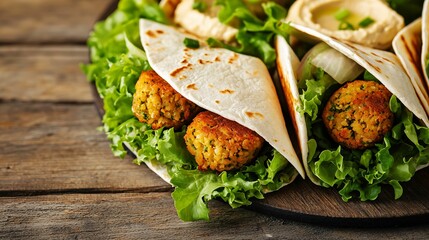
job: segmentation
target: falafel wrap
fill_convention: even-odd
[[[336,188],[344,201],[356,198],[362,201],[375,200],[382,190],[382,186],[389,185],[393,188],[395,200],[403,194],[401,183],[410,180],[417,170],[427,165],[429,161],[429,120],[409,79],[396,56],[392,53],[346,42],[342,42],[306,27],[291,23],[295,31],[294,35],[301,41],[306,41],[314,45],[300,60],[284,37],[276,37],[277,62],[278,70],[299,143],[299,149],[307,176],[314,183],[323,187]]]
[[[148,60],[153,70],[169,83],[177,92],[202,108],[209,110],[249,128],[261,135],[266,141],[290,161],[300,173],[304,176],[300,163],[294,151],[288,135],[281,108],[273,82],[267,68],[261,60],[257,58],[241,54],[222,48],[212,48],[201,42],[198,48],[188,48],[182,43],[188,37],[174,28],[148,20],[141,19],[140,24],[140,29],[142,44],[145,48]],[[272,127],[267,127],[269,123]]]
[[[185,221],[209,219],[208,201],[220,198],[234,208],[251,204],[254,199],[264,199],[264,194],[277,190],[293,181],[298,175],[305,176],[303,168],[289,138],[279,101],[267,65],[274,66],[275,52],[272,44],[275,33],[285,33],[286,24],[280,22],[285,16],[287,10],[271,2],[264,5],[265,19],[260,21],[241,1],[220,1],[222,8],[240,22],[234,45],[229,45],[218,39],[212,39],[218,47],[212,49],[206,41],[194,35],[184,34],[181,26],[173,25],[156,1],[121,0],[116,11],[105,20],[97,24],[88,41],[91,51],[91,63],[83,66],[88,78],[94,82],[104,105],[103,122],[104,130],[111,141],[111,147],[115,155],[123,157],[129,149],[135,154],[135,164],[145,164],[175,188],[172,195],[178,216]]]

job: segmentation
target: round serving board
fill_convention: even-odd
[[[411,181],[403,184],[404,193],[400,199],[394,200],[393,190],[387,186],[384,188],[377,200],[364,202],[353,200],[355,201],[344,202],[341,198],[336,190],[321,187],[314,184],[308,179],[304,180],[299,177],[292,183],[275,192],[267,194],[263,200],[254,200],[252,205],[245,208],[265,214],[287,219],[324,225],[347,227],[365,227],[398,226],[412,225],[420,223],[427,223],[429,220],[429,167],[417,172]],[[96,109],[101,117],[104,113],[102,99],[99,97],[94,84],[91,84],[92,91],[94,96]]]

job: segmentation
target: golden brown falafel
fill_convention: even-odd
[[[135,86],[136,91],[133,97],[132,111],[139,121],[149,124],[154,129],[158,129],[162,127],[173,127],[177,129],[181,127],[192,119],[200,110],[198,106],[185,98],[177,92],[163,79],[153,70],[151,70],[142,72]]]
[[[233,121],[227,119],[212,112],[205,111],[198,114],[193,121],[188,127],[184,138],[188,150],[195,158],[200,170],[204,170],[211,169],[219,172],[237,169],[250,162],[256,157],[264,142],[263,138],[253,131]]]
[[[365,149],[374,146],[374,144],[382,140],[385,134],[389,132],[393,125],[394,116],[389,107],[389,102],[392,95],[384,85],[373,81],[356,80],[346,84],[332,94],[325,107],[322,114],[323,121],[329,133],[333,140],[345,147],[352,149]]]

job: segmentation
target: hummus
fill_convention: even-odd
[[[380,0],[297,0],[290,8],[288,16],[286,20],[309,27],[330,36],[340,40],[344,40],[370,47],[380,49],[385,49],[389,48],[394,37],[404,26],[404,19],[387,5],[384,1]],[[354,30],[340,30],[339,26],[341,22],[336,18],[336,14],[342,10],[348,12],[347,22],[354,26]],[[359,22],[368,18],[373,19],[372,23],[366,26],[359,27]]]

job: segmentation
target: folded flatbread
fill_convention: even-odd
[[[395,37],[392,43],[393,49],[403,65],[410,78],[420,100],[427,114],[429,115],[429,80],[427,70],[427,65],[429,57],[429,1],[425,1],[423,8],[422,17],[416,20],[401,30]]]
[[[142,19],[140,23],[140,33],[142,45],[146,52],[148,60],[153,70],[165,80],[180,94],[201,107],[238,123],[256,132],[289,161],[296,169],[299,174],[304,177],[304,170],[294,149],[286,127],[285,121],[272,79],[265,65],[260,59],[253,57],[236,53],[226,49],[218,48],[210,48],[201,41],[199,48],[187,48],[183,42],[185,38],[190,37],[180,32],[173,27]],[[169,179],[162,167],[153,162],[152,169],[168,181]]]

